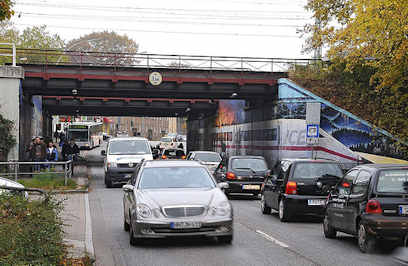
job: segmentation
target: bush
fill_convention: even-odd
[[[63,243],[63,236],[62,221],[59,215],[62,209],[62,203],[54,200],[48,197],[42,200],[29,201],[22,197],[9,194],[2,194],[0,197],[0,265],[58,265],[64,260],[66,252],[66,248]]]
[[[65,182],[64,178],[62,174],[50,173],[45,172],[34,176],[33,178],[19,179],[19,182],[26,187],[34,188],[49,189],[64,189],[66,188],[70,189],[74,189],[78,186],[77,185],[74,180],[70,179],[67,180],[67,184],[65,187]]]

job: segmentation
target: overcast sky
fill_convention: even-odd
[[[63,39],[68,40],[79,37],[93,31],[112,30],[122,34],[126,34],[140,44],[140,52],[171,54],[202,55],[270,57],[291,58],[310,58],[311,55],[300,54],[304,41],[296,31],[310,21],[311,14],[303,10],[307,0],[152,0],[108,0],[16,0],[16,14],[12,20],[20,30],[28,26],[45,24],[52,33],[58,33]]]

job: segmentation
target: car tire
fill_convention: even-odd
[[[337,232],[334,227],[332,227],[329,223],[328,217],[327,214],[325,214],[323,222],[323,229],[325,238],[333,239],[336,238],[337,234]]]
[[[131,220],[131,219],[130,217],[129,233],[129,242],[131,246],[136,246],[140,244],[141,244],[141,243],[140,239],[134,236],[133,228]]]
[[[268,206],[265,200],[264,195],[262,192],[261,197],[260,204],[261,208],[261,212],[266,215],[271,214],[271,207]]]
[[[105,182],[106,188],[111,188],[113,187],[111,177],[110,179],[109,175],[105,174]]]
[[[124,227],[123,225],[124,231],[128,232],[130,229],[130,225],[126,220],[125,215],[124,218]]]
[[[231,235],[229,236],[221,236],[217,237],[219,243],[224,244],[232,244],[233,236]]]
[[[358,245],[362,253],[371,253],[374,251],[376,244],[376,240],[374,236],[370,235],[367,231],[366,226],[362,223],[360,223],[358,229],[358,233],[357,238],[358,236]]]
[[[278,212],[279,218],[281,222],[289,222],[290,218],[290,214],[288,210],[287,209],[284,199],[280,199],[279,204],[279,208]]]

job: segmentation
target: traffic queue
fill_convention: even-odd
[[[174,236],[178,237],[200,235],[217,236],[222,243],[231,243],[233,238],[233,210],[229,202],[235,195],[248,196],[260,200],[260,211],[264,216],[276,212],[280,222],[300,221],[307,216],[319,217],[323,222],[322,233],[327,238],[335,238],[339,231],[356,237],[359,249],[364,253],[374,252],[376,246],[394,247],[407,245],[408,239],[408,165],[396,164],[361,164],[345,172],[339,162],[326,159],[313,159],[297,158],[283,159],[271,170],[263,157],[246,155],[228,156],[210,151],[191,151],[186,156],[182,148],[166,148],[154,159],[147,139],[134,137],[130,138],[111,139],[108,143],[106,151],[102,151],[105,161],[105,180],[107,187],[112,187],[114,183],[127,184],[123,187],[125,208],[124,229],[130,232],[130,241],[132,245],[142,243],[143,238],[152,238]],[[128,197],[131,193],[135,195],[130,202]],[[143,201],[138,203],[137,196]]]

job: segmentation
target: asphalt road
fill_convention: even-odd
[[[338,239],[328,240],[324,238],[320,221],[309,219],[288,223],[281,223],[276,214],[268,215],[261,214],[258,200],[242,198],[231,200],[234,210],[234,240],[231,246],[219,244],[213,239],[179,239],[151,240],[140,246],[134,247],[130,246],[128,233],[123,230],[123,212],[122,199],[123,193],[121,188],[106,189],[103,180],[103,168],[94,164],[88,168],[92,178],[89,199],[92,219],[93,241],[97,261],[95,265],[240,265],[327,265],[390,266],[395,265],[389,253],[379,250],[374,254],[364,254],[360,253],[355,239],[347,235],[340,235]],[[100,148],[84,153],[95,162],[101,160],[98,155]]]

